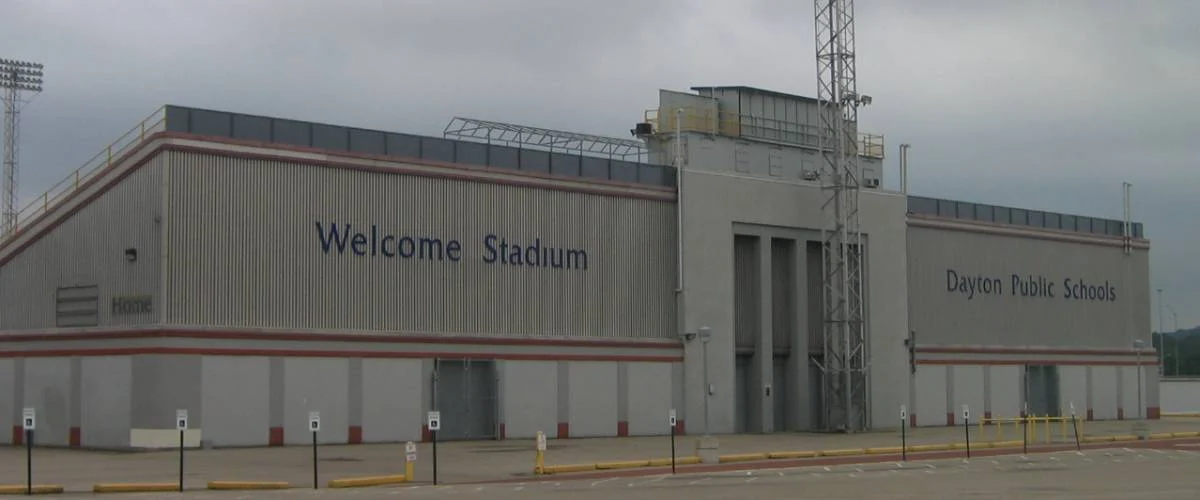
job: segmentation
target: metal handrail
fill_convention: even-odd
[[[817,148],[823,128],[815,125],[760,117],[751,115],[728,112],[720,112],[709,109],[683,107],[683,115],[679,120],[679,130],[687,132],[695,132],[736,137],[755,138],[771,140]],[[676,115],[673,110],[665,108],[655,108],[644,111],[644,121],[651,124],[655,130],[666,133],[676,130]],[[857,145],[862,156],[883,159],[885,150],[883,136],[859,132]]]
[[[165,130],[166,106],[161,106],[66,177],[29,203],[16,213],[12,231],[8,236],[15,235],[24,223],[58,206],[66,197],[79,189],[81,185],[111,165],[114,160],[119,160],[123,155],[146,139],[147,135]]]

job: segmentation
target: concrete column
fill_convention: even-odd
[[[756,409],[755,422],[747,424],[748,430],[766,433],[774,432],[774,404],[775,396],[773,388],[774,369],[773,364],[773,315],[772,238],[765,235],[759,238],[758,247],[758,300],[759,328],[757,334],[754,364],[751,369],[759,382],[755,387],[751,387],[750,402]]]
[[[814,333],[809,331],[809,295],[806,240],[801,239],[793,242],[792,259],[794,305],[792,309],[792,324],[790,344],[790,352],[787,369],[789,379],[787,400],[788,404],[786,429],[792,431],[812,430],[813,424],[811,417],[814,395],[810,389],[812,384],[810,373],[809,350],[809,336]]]

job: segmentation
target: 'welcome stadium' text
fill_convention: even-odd
[[[353,229],[351,224],[328,223],[328,229],[318,220],[315,224],[321,249],[326,254],[334,253],[361,256],[458,262],[464,258],[464,246],[458,239],[446,239],[432,236],[398,235],[382,232],[373,223],[367,231]],[[585,250],[544,245],[539,238],[534,238],[532,243],[522,244],[491,233],[482,238],[482,251],[479,258],[483,263],[530,267],[588,270],[588,254]]]

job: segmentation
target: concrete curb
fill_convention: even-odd
[[[578,464],[556,465],[549,465],[542,467],[540,471],[535,470],[535,475],[544,475],[585,472],[600,470],[608,470],[629,469],[647,467],[659,467],[670,466],[672,462],[670,458],[662,459],[619,461]],[[696,456],[676,457],[675,462],[676,466],[685,465],[696,465],[702,463],[700,457]]]
[[[395,475],[334,479],[328,481],[328,488],[342,488],[365,487],[392,485],[407,483],[408,479],[404,474]]]
[[[133,493],[156,492],[176,492],[180,489],[178,483],[98,483],[93,486],[93,493]]]
[[[908,445],[905,450],[900,446],[821,450],[781,451],[719,455],[717,464],[723,464],[831,457],[853,458],[880,455],[899,455],[904,452],[911,453],[942,452],[967,449],[967,442]],[[541,471],[535,471],[535,475],[564,474],[607,470],[670,466],[670,459],[625,461],[549,466],[543,467]],[[1031,448],[1053,446],[1070,446],[1074,441],[1050,443],[1039,441],[1006,440],[1008,441],[972,441],[970,445],[971,449],[1019,448],[1026,444]],[[1096,436],[1080,437],[1080,443],[1098,443],[1136,441],[1141,440],[1137,435],[1106,435]],[[1200,437],[1200,432],[1193,432],[1152,433],[1148,438],[1156,440]],[[676,465],[699,465],[703,463],[698,456],[689,456],[676,458]]]
[[[60,494],[64,492],[64,487],[59,485],[33,484],[31,489],[33,494]],[[0,485],[0,495],[24,495],[27,490],[26,485]]]
[[[290,483],[286,482],[270,482],[248,481],[211,481],[207,484],[207,488],[211,490],[266,490],[287,489],[291,487]]]

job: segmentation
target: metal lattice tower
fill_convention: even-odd
[[[0,88],[5,109],[5,124],[3,174],[3,233],[8,236],[15,228],[17,215],[16,208],[16,188],[19,138],[19,114],[24,102],[21,98],[22,91],[38,93],[42,90],[42,64],[4,59],[0,59]]]
[[[823,208],[828,217],[823,233],[823,312],[824,316],[823,357],[816,363],[822,371],[823,429],[850,432],[865,429],[867,424],[867,382],[868,359],[863,298],[863,242],[859,225],[859,185],[857,118],[857,106],[869,103],[869,98],[857,94],[853,18],[853,0],[815,0],[815,24],[819,114],[821,118],[820,150],[825,161],[822,183],[828,197]]]

